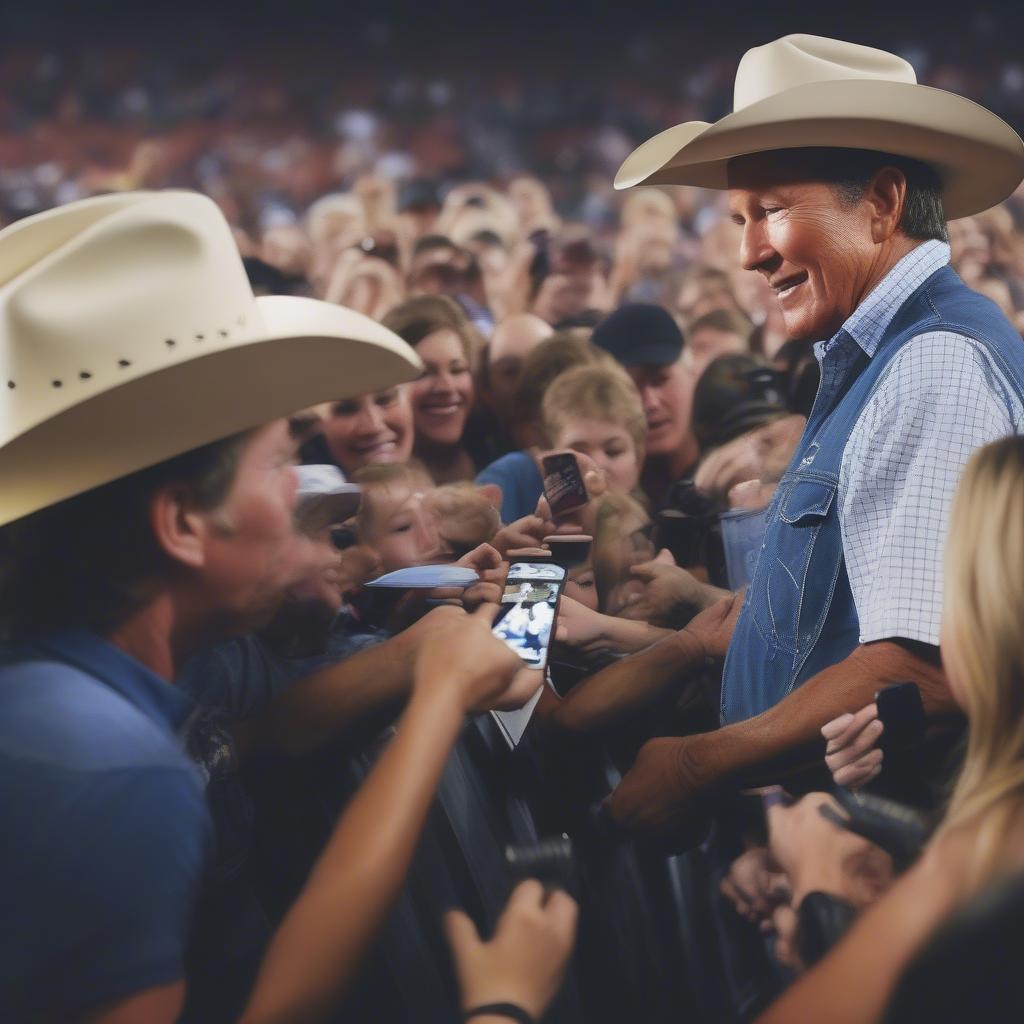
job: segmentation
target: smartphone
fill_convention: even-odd
[[[557,523],[563,521],[568,514],[585,506],[588,502],[589,498],[576,457],[570,453],[558,453],[546,456],[542,460],[544,483],[544,493],[549,505],[553,520]]]
[[[878,717],[884,727],[879,746],[884,750],[891,751],[912,749],[925,741],[926,721],[919,689],[913,682],[904,682],[884,688],[875,694]]]
[[[566,568],[555,564],[540,562],[515,562],[510,566],[499,612],[494,622],[493,634],[502,640],[529,666],[540,669],[546,668],[551,639],[555,631],[558,604],[566,576]]]

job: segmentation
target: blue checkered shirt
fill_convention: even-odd
[[[839,486],[839,510],[846,567],[859,618],[861,643],[898,636],[938,645],[942,602],[943,556],[950,502],[964,465],[976,448],[1011,433],[1024,433],[1024,408],[984,349],[965,335],[945,331],[923,333],[907,343],[890,363],[854,427],[842,459]],[[935,240],[924,242],[898,262],[843,325],[844,332],[814,346],[822,372],[822,388],[833,388],[860,348],[871,358],[885,330],[903,303],[929,276],[949,262],[950,246]]]

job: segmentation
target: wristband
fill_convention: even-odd
[[[513,1003],[504,1002],[478,1006],[465,1012],[462,1019],[467,1021],[475,1017],[492,1015],[497,1016],[503,1016],[515,1021],[519,1024],[535,1024],[533,1017],[521,1007]]]

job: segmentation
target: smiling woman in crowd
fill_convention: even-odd
[[[327,458],[350,476],[365,466],[384,463],[406,463],[410,457],[413,445],[413,418],[407,387],[400,386],[326,404],[320,407],[322,434],[310,444],[325,450]]]
[[[473,360],[481,345],[472,326],[456,304],[445,296],[421,296],[403,303],[391,310],[382,322],[414,348],[425,364],[424,374],[409,388],[415,432],[414,452],[438,484],[473,479],[474,466],[463,439],[467,419],[474,403]]]

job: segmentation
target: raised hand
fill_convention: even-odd
[[[574,899],[559,889],[546,896],[543,886],[537,880],[526,880],[517,886],[499,920],[493,937],[486,942],[481,939],[472,921],[462,911],[450,911],[446,916],[446,929],[453,954],[462,997],[462,1011],[497,1003],[512,1003],[521,1007],[535,1020],[539,1020],[560,987],[574,942],[578,909]]]

